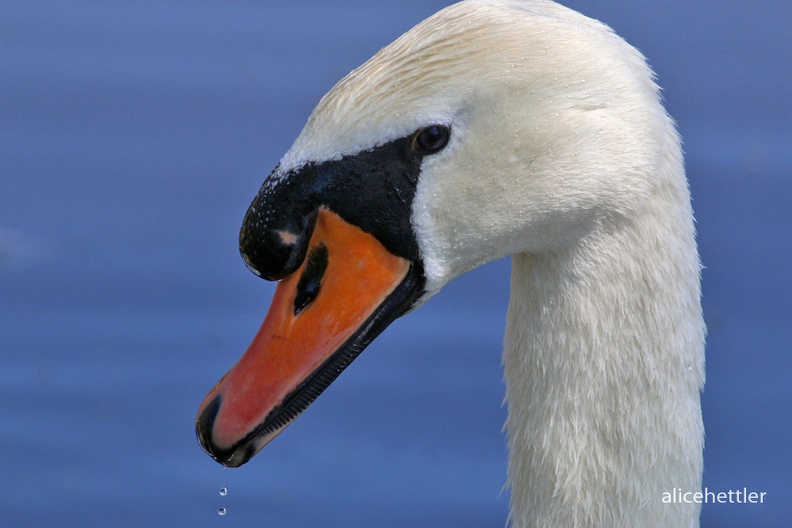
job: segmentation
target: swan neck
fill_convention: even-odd
[[[684,210],[677,221],[667,215],[653,214],[650,206],[643,217],[595,229],[566,251],[544,255],[514,254],[504,356],[509,416],[506,426],[509,438],[509,480],[512,490],[511,522],[515,526],[595,526],[698,527],[699,504],[665,504],[663,494],[676,488],[697,492],[701,487],[703,432],[699,396],[704,380],[704,327],[700,310],[699,267],[690,212]]]

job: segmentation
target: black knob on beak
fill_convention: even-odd
[[[309,240],[313,231],[317,208],[311,197],[290,188],[295,186],[290,178],[275,178],[271,176],[264,184],[250,206],[244,218],[239,237],[240,252],[248,268],[257,275],[268,280],[279,280],[294,272],[304,260]]]

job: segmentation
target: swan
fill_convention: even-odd
[[[299,136],[264,183],[247,211],[240,234],[240,250],[247,266],[262,278],[279,281],[267,318],[245,354],[208,394],[198,410],[196,429],[201,446],[222,465],[236,467],[246,462],[297,417],[392,320],[417,308],[456,276],[495,259],[512,255],[511,286],[503,353],[507,408],[509,523],[516,527],[698,527],[699,503],[668,504],[662,497],[674,489],[701,490],[703,435],[700,395],[703,386],[705,329],[700,305],[700,270],[690,198],[676,126],[664,109],[654,77],[643,56],[602,23],[547,0],[467,0],[448,7],[419,24],[348,75],[320,100]]]

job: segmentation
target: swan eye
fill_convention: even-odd
[[[447,145],[450,135],[450,131],[448,127],[440,125],[432,125],[421,130],[416,133],[413,143],[413,150],[420,154],[432,154],[441,150]]]

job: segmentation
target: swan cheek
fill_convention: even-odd
[[[241,466],[293,421],[390,322],[403,313],[421,291],[418,269],[408,261],[387,251],[375,237],[348,223],[326,208],[320,208],[307,250],[307,257],[299,268],[279,282],[269,311],[260,329],[244,356],[220,381],[205,398],[199,409],[196,426],[199,441],[206,452],[223,465],[234,467]]]

